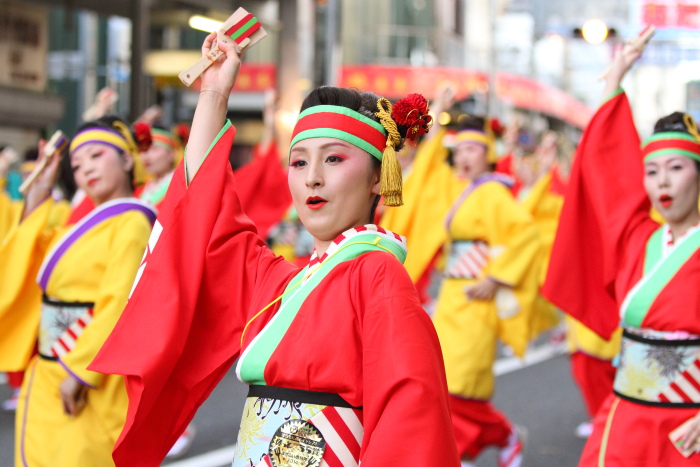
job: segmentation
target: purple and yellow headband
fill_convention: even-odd
[[[69,154],[71,154],[79,148],[87,144],[94,143],[104,144],[108,146],[112,147],[121,152],[129,153],[133,156],[138,156],[139,148],[134,140],[128,127],[119,121],[115,121],[112,128],[106,128],[97,126],[85,128],[76,134],[71,142],[69,149]]]
[[[112,147],[121,152],[130,152],[129,147],[124,137],[117,131],[99,127],[92,127],[84,129],[75,135],[71,142],[69,152],[71,154],[84,145],[94,143],[104,144]]]
[[[497,156],[495,150],[495,138],[486,132],[476,129],[467,129],[458,132],[455,137],[455,147],[462,143],[476,143],[484,145],[487,151],[487,159],[489,163],[497,163]]]

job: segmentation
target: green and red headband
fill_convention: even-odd
[[[301,113],[294,128],[290,145],[290,152],[297,142],[307,139],[321,137],[331,137],[347,142],[365,151],[381,162],[380,195],[384,196],[384,206],[399,206],[403,205],[402,194],[402,171],[396,155],[396,148],[400,146],[402,138],[399,126],[405,131],[407,138],[413,139],[428,132],[432,118],[428,114],[428,103],[420,94],[412,94],[393,105],[386,98],[379,98],[376,103],[377,111],[373,114],[380,120],[378,122],[354,110],[342,106],[328,105],[312,106]]]
[[[643,142],[642,147],[643,159],[645,163],[651,159],[660,156],[671,154],[683,155],[691,158],[700,161],[700,141],[693,135],[683,132],[660,132],[652,135]]]
[[[328,105],[319,105],[308,108],[300,114],[293,132],[289,150],[298,142],[306,139],[320,137],[331,137],[345,141],[367,152],[381,161],[387,142],[387,132],[381,124],[363,115],[358,112],[342,106]]]

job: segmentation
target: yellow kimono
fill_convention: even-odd
[[[498,177],[487,173],[466,190],[472,190],[464,199],[465,191],[452,209],[448,232],[451,242],[445,269],[446,277],[440,290],[434,322],[441,344],[445,362],[449,393],[471,399],[486,400],[492,396],[494,381],[492,366],[495,358],[497,338],[511,346],[518,355],[524,355],[531,332],[534,304],[539,288],[538,277],[540,265],[538,259],[541,252],[541,244],[537,229],[530,215],[515,201],[508,188],[502,182],[487,179]],[[487,275],[505,286],[499,286],[493,301],[470,300],[465,293],[466,288],[476,284]]]
[[[413,165],[405,179],[403,187],[404,207],[387,207],[380,222],[381,226],[391,231],[402,234],[407,238],[408,254],[404,265],[414,283],[419,280],[438,251],[447,240],[446,232],[443,226],[445,217],[451,205],[467,183],[459,180],[450,166],[446,163],[447,151],[442,144],[444,130],[422,144],[418,149]]]
[[[148,239],[155,212],[145,204],[130,197],[102,204],[75,226],[48,229],[54,206],[52,199],[44,202],[5,238],[0,248],[0,282],[4,285],[0,298],[0,371],[26,370],[16,416],[15,465],[20,466],[112,466],[111,452],[124,423],[128,401],[122,377],[91,372],[86,369],[115,325],[125,304]],[[86,406],[76,418],[64,414],[58,386],[70,374],[91,387]],[[38,341],[40,356],[32,356]]]
[[[587,355],[602,360],[612,361],[619,352],[621,343],[622,328],[618,327],[609,340],[604,339],[580,322],[569,315],[565,315],[567,342],[567,346],[569,353],[582,352]]]
[[[12,200],[7,193],[3,189],[0,183],[0,242],[8,234],[12,227],[17,223],[21,207],[21,202]]]
[[[542,243],[542,258],[539,276],[539,286],[543,285],[545,280],[560,215],[564,199],[563,195],[551,191],[553,174],[549,172],[534,183],[531,189],[521,201],[521,205],[530,213],[538,229]],[[535,337],[540,333],[556,325],[559,321],[559,317],[554,306],[543,297],[538,295],[536,305],[536,315],[531,337]]]
[[[559,219],[564,199],[562,195],[551,192],[552,174],[548,173],[534,184],[530,192],[522,204],[532,215],[539,229],[544,247],[543,266],[541,270],[540,285],[544,283],[558,224]],[[612,360],[619,350],[621,334],[621,329],[617,330],[610,340],[605,340],[578,321],[565,314],[567,345],[570,354],[579,351],[602,360]],[[553,305],[540,296],[538,300],[538,320],[535,327],[535,333],[544,330],[555,323],[556,317]]]

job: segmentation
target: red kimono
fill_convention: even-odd
[[[628,101],[624,93],[619,93],[601,106],[584,133],[574,164],[543,293],[548,299],[606,339],[620,323],[630,331],[681,333],[685,335],[700,335],[700,294],[697,288],[700,278],[700,251],[694,249],[666,284],[639,284],[660,288],[643,312],[636,314],[627,297],[647,274],[651,255],[652,234],[664,232],[649,216],[650,204],[643,186],[644,168],[640,145]],[[694,454],[687,458],[683,457],[669,440],[669,433],[699,412],[697,407],[648,405],[622,397],[618,393],[609,396],[594,421],[594,431],[585,448],[580,462],[581,466],[700,466],[700,455]],[[638,374],[640,381],[651,374]],[[662,259],[670,256],[658,253]],[[682,240],[676,239],[680,249]]]
[[[113,454],[117,466],[157,466],[200,406],[237,357],[253,344],[280,309],[278,299],[301,269],[272,254],[242,210],[227,157],[236,131],[228,123],[224,128],[188,189],[181,166],[176,171],[128,305],[114,331],[91,367],[100,371],[125,375],[130,403],[126,426]],[[364,429],[359,456],[363,467],[398,465],[459,465],[451,423],[443,363],[437,336],[406,271],[394,255],[381,251],[372,251],[336,264],[308,295],[289,324],[263,357],[256,384],[337,394],[354,407],[361,407]]]

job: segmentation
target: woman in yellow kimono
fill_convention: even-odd
[[[576,435],[581,438],[587,438],[592,432],[592,420],[605,400],[612,391],[615,372],[612,362],[620,347],[621,327],[615,332],[610,340],[604,339],[572,317],[565,314],[566,337],[571,366],[572,375],[581,393],[590,419],[576,426]],[[518,195],[523,205],[531,214],[540,232],[544,251],[540,280],[540,287],[544,284],[561,211],[563,206],[566,183],[560,172],[560,166],[555,164],[555,140],[546,135],[537,155],[532,158],[538,166],[533,172],[543,174],[532,184],[525,183],[526,189],[521,189]],[[536,331],[543,330],[557,322],[551,319],[556,318],[554,306],[541,295],[538,298],[538,312],[539,320],[536,326]]]
[[[519,466],[522,461],[522,441],[519,431],[489,401],[493,393],[494,379],[492,368],[496,355],[496,343],[499,338],[519,355],[524,354],[531,332],[534,303],[538,293],[539,254],[541,245],[537,229],[531,217],[514,199],[510,191],[510,178],[492,172],[496,159],[493,136],[487,121],[479,117],[469,117],[457,134],[453,158],[456,173],[469,182],[452,206],[445,222],[449,239],[444,280],[439,294],[434,323],[442,346],[451,401],[453,424],[459,451],[463,459],[472,460],[487,446],[497,446],[499,450],[498,462],[501,467]]]
[[[26,370],[16,415],[15,466],[113,466],[111,452],[124,423],[128,401],[122,377],[97,373],[86,369],[117,321],[125,304],[148,239],[155,212],[150,206],[132,197],[131,174],[136,147],[129,129],[118,119],[106,118],[80,128],[70,147],[70,160],[76,183],[94,202],[97,207],[77,224],[60,228],[48,228],[49,217],[54,203],[49,194],[57,175],[59,158],[55,157],[31,186],[27,194],[21,222],[11,230],[0,247],[0,281],[4,286],[0,297],[0,371]],[[40,355],[31,357],[36,346]]]
[[[12,165],[17,162],[17,157],[16,152],[9,147],[0,145],[0,241],[16,221],[19,214],[19,202],[12,199],[10,195],[7,191],[8,177]]]

